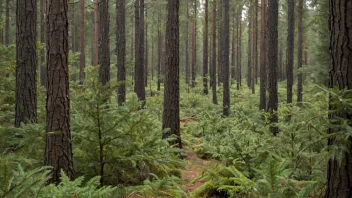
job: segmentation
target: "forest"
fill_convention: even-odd
[[[109,0],[0,0],[0,198],[56,197],[61,198],[154,198],[235,198],[239,197],[258,198],[352,198],[352,0]]]

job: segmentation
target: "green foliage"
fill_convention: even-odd
[[[121,194],[127,195],[126,196],[126,197],[134,195],[137,195],[143,197],[149,197],[154,196],[161,197],[180,198],[184,198],[188,197],[186,193],[179,187],[180,179],[176,177],[162,178],[162,179],[157,177],[156,175],[151,175],[154,177],[150,180],[148,180],[144,181],[143,185],[134,186],[126,188],[124,188]]]
[[[200,179],[211,180],[204,184],[194,192],[192,193],[193,197],[205,198],[210,197],[216,196],[229,197],[233,198],[234,197],[242,197],[253,191],[256,191],[257,187],[255,183],[249,179],[241,172],[237,170],[235,166],[231,166],[223,168],[224,167],[215,166],[214,170],[208,170],[204,178],[201,177],[196,179],[195,181]]]
[[[46,185],[46,181],[49,179],[50,171],[50,167],[46,167],[36,168],[32,170],[25,171],[19,163],[17,168],[14,172],[10,173],[10,177],[6,183],[2,183],[0,191],[0,198],[11,197],[37,197],[39,198],[56,197],[60,198],[65,197],[90,198],[111,197],[116,189],[111,187],[104,187],[100,188],[99,177],[95,177],[90,180],[85,184],[83,184],[84,177],[80,177],[73,181],[70,181],[68,177],[61,171],[61,180],[60,184],[56,185]]]
[[[278,112],[280,121],[278,125],[281,133],[276,137],[271,134],[269,128],[269,115],[258,110],[257,94],[251,95],[250,90],[244,89],[238,92],[233,90],[231,113],[230,117],[222,118],[218,108],[199,112],[188,128],[194,136],[202,136],[202,143],[192,146],[199,156],[211,158],[221,162],[229,167],[221,168],[217,167],[212,171],[208,171],[209,176],[204,176],[206,183],[198,189],[195,197],[205,197],[219,193],[226,193],[225,197],[305,197],[320,194],[326,180],[326,166],[329,154],[326,150],[326,140],[333,135],[326,134],[329,124],[327,117],[328,111],[328,93],[312,85],[305,87],[305,103],[300,106],[285,103],[286,89],[280,85],[279,90],[280,103]],[[252,183],[250,188],[246,188],[245,182],[238,184],[226,184],[228,177],[218,178],[220,173],[230,167],[234,168]],[[237,173],[236,178],[241,177]]]
[[[99,82],[97,77],[93,75],[89,75],[96,72],[96,68],[92,68],[91,73],[88,72],[88,77],[84,84],[73,86],[74,91],[72,97],[74,102],[71,109],[73,145],[73,149],[76,162],[76,172],[89,178],[99,174],[104,178],[106,184],[123,184],[136,185],[140,184],[147,179],[151,179],[151,173],[160,177],[169,177],[173,175],[180,175],[179,169],[183,166],[183,162],[177,158],[181,150],[169,146],[166,140],[161,139],[160,121],[155,119],[153,112],[147,109],[139,109],[139,103],[136,96],[132,94],[128,96],[126,105],[118,107],[115,97],[110,97],[116,88],[116,86],[106,87],[102,87]],[[105,168],[102,176],[101,168],[102,164]],[[107,97],[110,103],[103,102]]]

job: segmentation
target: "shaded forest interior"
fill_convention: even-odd
[[[352,0],[165,0],[0,0],[0,197],[125,197],[192,197],[197,198],[254,197],[307,198],[311,197],[352,198],[352,91]]]

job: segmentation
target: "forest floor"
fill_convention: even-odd
[[[204,179],[198,179],[201,175],[205,173],[207,169],[210,169],[210,166],[211,160],[203,159],[197,156],[197,155],[192,148],[188,148],[187,147],[186,152],[187,157],[185,158],[186,164],[186,169],[182,171],[182,180],[184,184],[183,190],[188,193],[190,194],[191,193],[201,186],[206,182]],[[182,124],[186,127],[190,124],[194,122],[198,122],[193,118],[189,118],[187,119],[181,120],[181,124]],[[197,179],[196,181],[194,180]]]
[[[206,160],[199,158],[196,154],[192,149],[188,149],[186,152],[187,156],[186,161],[186,169],[182,171],[182,179],[185,184],[185,191],[190,193],[205,183],[205,181],[201,179],[195,182],[193,182],[193,181],[205,172],[209,167],[210,160]]]

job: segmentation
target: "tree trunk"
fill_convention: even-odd
[[[100,0],[99,9],[100,22],[99,25],[100,30],[99,33],[100,38],[99,43],[99,62],[100,66],[99,71],[100,80],[103,86],[107,85],[110,79],[110,52],[109,31],[109,9],[108,0]]]
[[[230,99],[229,80],[229,0],[224,0],[224,25],[222,37],[223,37],[224,41],[223,50],[222,48],[223,56],[223,104],[223,113],[224,117],[229,115],[230,107]]]
[[[238,62],[237,67],[237,90],[239,90],[241,86],[242,74],[242,56],[241,51],[242,31],[242,5],[238,5],[238,22],[237,20],[238,25],[237,44],[238,45],[237,47],[238,59],[237,57]]]
[[[96,66],[101,63],[99,63],[99,48],[100,28],[100,23],[99,10],[100,5],[99,4],[99,0],[94,0],[94,36],[93,53],[93,66]]]
[[[166,44],[165,48],[166,54],[166,63],[165,80],[164,101],[163,122],[162,126],[163,131],[163,138],[166,138],[173,134],[177,136],[177,141],[170,143],[173,144],[177,144],[180,149],[182,146],[180,132],[179,104],[179,39],[179,0],[168,0],[168,18],[166,28]],[[166,133],[165,130],[169,130]]]
[[[299,1],[298,4],[298,55],[297,53],[298,59],[298,68],[299,70],[302,66],[303,62],[303,0],[297,0]],[[302,102],[303,96],[302,98],[303,86],[303,74],[299,73],[298,75],[297,90],[297,101],[298,103]]]
[[[293,91],[292,92],[293,86],[293,73],[294,53],[294,30],[295,18],[294,16],[295,0],[287,0],[288,2],[288,26],[287,45],[287,103],[292,103],[292,99]]]
[[[247,16],[248,18],[249,23],[248,24],[248,45],[247,54],[248,52],[247,59],[248,68],[247,75],[247,85],[250,89],[251,88],[252,80],[252,53],[253,47],[252,43],[253,35],[253,0],[251,0],[250,3],[249,12]]]
[[[144,83],[145,87],[148,87],[148,23],[146,20],[145,25],[145,59],[144,57],[145,62]],[[145,15],[148,20],[147,14],[147,10],[146,8]]]
[[[117,0],[116,3],[116,33],[117,65],[117,80],[120,84],[121,83],[118,87],[117,93],[118,95],[118,104],[121,105],[126,101],[126,92],[125,88],[126,74],[125,62],[126,56],[126,35],[125,30],[126,26],[125,21],[125,0]]]
[[[261,33],[260,56],[260,102],[259,109],[261,110],[265,110],[266,108],[266,83],[267,85],[266,78],[267,73],[266,70],[266,30],[267,32],[266,25],[266,6],[267,8],[266,0],[261,0]]]
[[[37,122],[37,110],[36,79],[37,75],[36,71],[37,67],[36,44],[37,10],[37,4],[36,0],[26,0],[25,2],[18,0],[16,2],[16,24],[17,28],[16,35],[16,87],[15,120],[15,127],[19,127],[22,122],[24,123]]]
[[[45,166],[53,166],[51,178],[50,178],[49,183],[54,183],[58,184],[60,179],[60,171],[63,170],[70,179],[74,178],[72,143],[70,128],[70,110],[69,91],[68,68],[68,55],[69,51],[68,46],[68,25],[67,12],[68,6],[66,0],[48,0],[47,21],[47,42],[48,46],[47,57],[48,79],[46,113],[46,135],[45,158]]]
[[[136,49],[135,58],[135,81],[134,90],[137,95],[138,98],[141,102],[141,108],[143,108],[145,104],[145,100],[144,71],[144,18],[144,0],[137,0],[135,4],[135,36],[135,51]]]
[[[257,84],[258,84],[258,29],[258,0],[254,0],[254,16],[253,21],[254,19],[253,26],[253,55],[254,57],[252,62],[254,63],[253,69],[254,68],[253,80],[252,89],[252,93],[256,92],[255,91],[255,87],[254,83]],[[255,83],[254,81],[255,79]]]
[[[267,53],[268,61],[267,59],[268,76],[269,76],[268,80],[269,90],[268,88],[269,94],[268,109],[270,112],[271,116],[270,120],[272,125],[271,125],[270,129],[273,134],[276,135],[279,133],[278,128],[276,125],[278,121],[278,117],[277,113],[278,107],[278,89],[277,84],[278,50],[278,0],[269,0],[268,3],[268,40]]]
[[[330,78],[329,87],[332,88],[337,87],[341,90],[345,89],[350,91],[352,88],[352,38],[351,29],[347,28],[352,26],[352,4],[351,0],[330,0],[330,39],[331,37],[330,46],[331,57],[330,72]],[[328,139],[328,145],[331,146],[337,144],[346,144],[347,150],[344,155],[344,158],[340,160],[331,158],[328,163],[328,169],[327,178],[328,180],[325,198],[348,198],[352,197],[352,161],[351,156],[352,150],[351,139],[350,137],[346,143],[339,142],[334,138]],[[338,133],[338,135],[343,135],[339,133],[345,133],[346,126],[342,126],[347,119],[350,128],[352,117],[348,107],[345,107],[342,102],[338,102],[338,99],[330,96],[329,109],[331,110],[329,117],[333,127],[329,128],[329,133]]]
[[[206,96],[208,93],[208,56],[208,0],[205,0],[205,22],[203,38],[203,85],[204,89],[203,91]]]
[[[251,52],[251,61],[252,67],[251,65],[252,71],[250,74],[252,79],[250,85],[252,92],[252,94],[255,94],[255,88],[256,72],[257,62],[256,55],[257,57],[256,40],[256,31],[257,33],[256,26],[256,12],[257,2],[254,0],[252,1],[253,5],[252,9],[252,13],[251,36]]]
[[[192,72],[191,70],[192,76],[192,87],[194,88],[196,85],[196,81],[197,57],[197,41],[196,43],[197,35],[197,0],[195,0],[194,3],[194,13],[193,30],[192,48]]]
[[[216,10],[216,0],[213,0],[213,10],[212,29],[212,58],[211,71],[212,69],[211,76],[212,94],[212,100],[214,104],[218,104],[217,98],[216,87],[217,86],[216,79],[216,20],[217,22],[216,15],[217,15]]]
[[[223,18],[223,2],[224,4],[223,0],[219,0],[218,3],[218,11],[217,13],[219,22],[218,23],[218,50],[218,65],[217,63],[218,69],[218,82],[219,88],[221,84],[219,83],[223,82],[222,76],[223,57],[222,53],[223,45],[223,38],[221,35],[221,34],[223,31],[223,23],[224,25]]]
[[[80,0],[81,22],[80,20],[80,73],[79,77],[80,83],[84,83],[83,82],[85,78],[85,71],[84,73],[85,65],[85,0]]]

